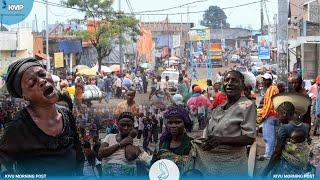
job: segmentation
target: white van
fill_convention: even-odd
[[[168,76],[169,78],[169,91],[171,95],[175,94],[177,89],[178,82],[179,76],[179,72],[177,70],[173,69],[166,69],[163,73],[162,71],[161,77],[161,81],[163,84],[166,80],[165,77]]]

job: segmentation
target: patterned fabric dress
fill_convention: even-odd
[[[192,155],[191,142],[192,139],[185,134],[184,135],[182,139],[182,143],[179,147],[175,148],[170,148],[170,140],[166,140],[166,141],[161,143],[160,145],[160,149],[159,153],[155,156],[154,156],[151,164],[160,159],[166,159],[171,160],[176,163],[179,169],[181,175],[182,175],[190,170],[194,169],[194,155]]]

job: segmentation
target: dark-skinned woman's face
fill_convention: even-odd
[[[37,66],[36,66],[29,68],[23,75],[21,81],[22,95],[30,102],[39,106],[44,106],[52,104],[55,104],[58,100],[57,90],[55,88],[54,83],[52,79],[51,74],[46,71],[43,67]]]
[[[183,120],[178,118],[170,118],[167,123],[167,128],[173,137],[174,136],[183,134],[185,128]]]
[[[129,133],[130,133],[133,128],[134,124],[132,120],[127,118],[123,118],[122,120],[121,118],[118,124],[119,124],[119,131],[121,136],[123,137],[127,137]]]
[[[243,85],[244,86],[239,76],[238,78],[235,73],[228,73],[225,77],[224,79],[223,86],[226,94],[228,98],[233,97],[241,96],[241,93],[243,89]]]

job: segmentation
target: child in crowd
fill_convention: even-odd
[[[282,157],[290,161],[291,162],[295,162],[295,163],[298,167],[302,164],[307,165],[309,161],[309,158],[311,150],[310,149],[307,140],[307,136],[304,130],[300,129],[297,129],[292,132],[288,141],[285,146],[285,148],[283,152],[282,153]]]
[[[157,147],[158,140],[159,128],[159,123],[155,115],[153,115],[155,114],[151,115],[152,125],[152,134],[153,142],[155,143],[155,147]]]
[[[140,113],[138,119],[138,134],[137,139],[139,139],[140,140],[143,133],[144,125],[143,121],[144,117],[144,114],[142,113]]]
[[[149,117],[145,117],[143,123],[144,121],[143,137],[143,147],[144,151],[150,154],[152,153],[151,149],[148,147],[152,137],[152,123],[150,118]]]
[[[91,148],[91,144],[87,141],[85,141],[83,146],[85,157],[85,159],[83,173],[84,176],[96,176],[96,172],[95,168],[96,162],[96,156],[94,152]]]
[[[117,134],[118,132],[118,126],[115,124],[113,119],[110,119],[105,122],[107,122],[106,129],[106,134]]]

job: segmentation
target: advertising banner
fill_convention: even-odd
[[[173,37],[173,48],[177,48],[180,47],[180,35],[175,35],[171,36]]]
[[[191,41],[197,41],[206,40],[210,40],[210,29],[196,29],[198,30],[193,30],[189,31],[190,42]]]
[[[64,64],[63,53],[61,52],[57,53],[54,53],[54,60],[55,68],[59,68],[64,67]]]
[[[264,35],[262,36],[258,36],[258,55],[259,59],[270,59],[270,50],[269,41],[269,37],[268,35]]]

